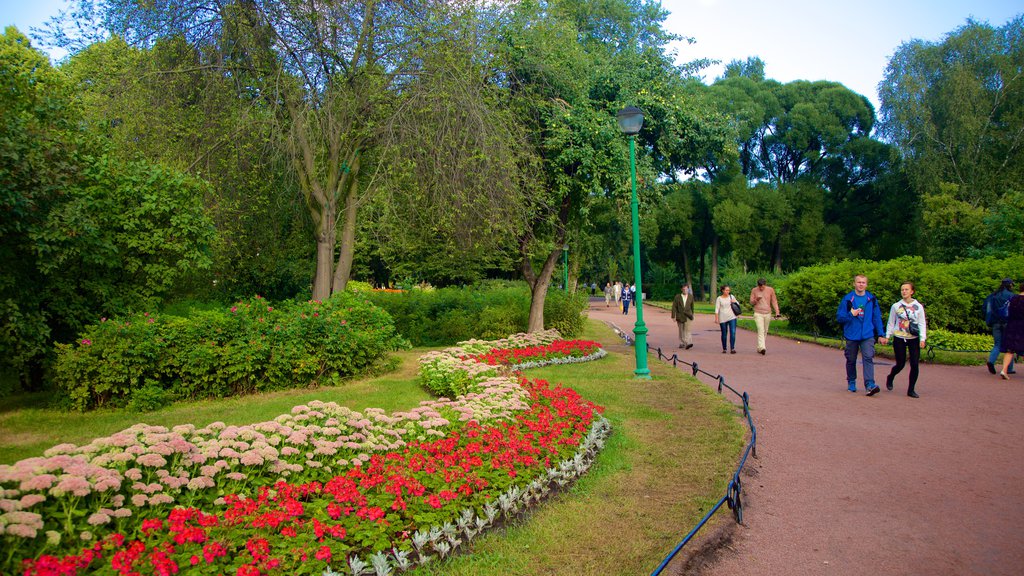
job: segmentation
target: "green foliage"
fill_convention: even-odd
[[[1019,190],[1024,175],[1024,151],[1019,142],[1024,120],[1024,83],[1019,82],[1021,60],[1024,56],[1024,16],[1018,15],[999,27],[971,19],[938,41],[912,40],[901,45],[891,58],[879,88],[882,133],[899,148],[905,159],[910,186],[925,200],[923,237],[928,239],[928,255],[948,261],[978,253],[1005,256],[1023,252],[1018,241],[1006,247],[1001,238],[1020,239],[1021,228],[1005,229],[1006,219],[997,218],[982,226],[982,219],[999,212],[1006,194]]]
[[[276,307],[259,297],[238,303],[229,310],[195,312],[189,317],[159,316],[143,313],[123,319],[105,320],[87,327],[76,344],[59,344],[54,379],[75,409],[85,410],[108,405],[151,409],[172,398],[215,398],[331,382],[365,371],[405,342],[396,334],[389,314],[359,296],[341,293],[324,302],[285,302]]]
[[[988,352],[993,348],[994,342],[993,338],[991,334],[963,334],[941,329],[928,329],[928,345],[935,347],[955,351],[983,351]]]
[[[778,293],[778,286],[785,282],[786,275],[767,272],[745,272],[728,270],[723,275],[721,283],[730,285],[732,289],[732,293],[742,305],[745,310],[750,311],[749,297],[752,289],[757,286],[757,279],[762,277],[766,279],[768,285],[776,288]],[[782,306],[782,297],[779,293],[780,309]]]
[[[373,303],[387,310],[394,319],[397,331],[417,346],[442,346],[477,338],[498,339],[514,333],[526,332],[530,302],[530,292],[521,282],[508,287],[497,283],[483,283],[468,287],[447,287],[430,291],[412,290],[400,293],[374,292],[367,296]],[[583,313],[587,305],[587,297],[583,294],[566,295],[562,290],[549,290],[545,302],[545,328],[555,328],[566,338],[580,335],[585,319]]]
[[[836,309],[842,296],[852,289],[852,282],[854,274],[865,274],[869,280],[868,289],[879,298],[885,321],[890,305],[900,299],[899,286],[906,281],[914,283],[916,291],[915,297],[924,305],[927,313],[929,333],[934,329],[967,334],[984,334],[988,332],[981,309],[984,298],[998,287],[1001,279],[1019,274],[1024,268],[1024,258],[964,260],[954,264],[926,264],[918,256],[880,262],[856,260],[806,267],[781,279],[777,287],[781,306],[794,328],[823,334],[838,335],[840,331],[835,319]]]

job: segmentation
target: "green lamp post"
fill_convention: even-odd
[[[650,378],[650,372],[647,362],[647,328],[643,319],[643,297],[641,279],[638,203],[636,185],[635,146],[636,135],[640,132],[643,124],[643,113],[639,108],[628,106],[617,114],[617,120],[620,131],[629,138],[630,144],[631,208],[633,235],[634,276],[636,294],[634,304],[637,316],[637,320],[634,329],[634,344],[636,360],[636,368],[633,374],[638,378]]]
[[[566,243],[563,247],[563,284],[565,292],[568,293],[568,246]]]

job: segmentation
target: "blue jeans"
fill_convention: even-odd
[[[988,362],[994,364],[997,362],[1000,352],[1003,333],[1005,326],[1004,324],[994,324],[992,327],[992,332],[994,340],[994,346],[989,355]],[[1014,362],[1012,359],[1008,371],[1014,371]]]
[[[874,386],[874,365],[873,361],[874,353],[874,338],[870,338],[862,340],[846,340],[845,349],[847,382],[855,382],[857,378],[857,358],[859,352],[862,359],[865,386],[870,387]]]
[[[723,350],[726,350],[727,342],[727,333],[729,336],[728,342],[729,344],[729,349],[735,349],[735,345],[737,324],[737,320],[735,318],[729,321],[720,323],[721,334],[721,338]]]
[[[630,302],[629,300],[624,300],[622,301],[623,307],[623,313],[624,315],[628,313]]]

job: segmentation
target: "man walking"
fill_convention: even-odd
[[[610,307],[612,301],[614,297],[614,290],[610,282],[607,282],[604,290],[604,294],[606,305],[606,307]]]
[[[757,280],[757,287],[753,288],[750,295],[750,303],[753,308],[753,314],[757,332],[757,352],[762,355],[766,355],[766,338],[771,318],[771,314],[773,307],[777,318],[781,315],[775,290],[767,284],[766,279],[762,277]]]
[[[680,343],[679,348],[688,349],[693,347],[692,340],[690,322],[694,317],[693,297],[689,292],[689,285],[684,283],[681,288],[681,292],[675,296],[671,310],[671,316],[676,322],[678,327]]]
[[[849,391],[856,393],[857,365],[857,356],[859,352],[862,357],[864,382],[868,397],[878,393],[879,388],[874,381],[874,344],[876,338],[885,334],[885,329],[882,323],[880,307],[875,296],[867,291],[868,279],[863,275],[855,275],[853,284],[855,288],[843,297],[837,309],[836,318],[843,328],[845,342],[846,371]]]

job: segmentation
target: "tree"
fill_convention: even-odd
[[[134,48],[117,36],[91,44],[73,56],[61,66],[75,90],[83,120],[89,131],[109,144],[107,153],[127,161],[143,160],[176,168],[209,182],[203,201],[218,231],[218,242],[211,246],[212,267],[183,286],[193,296],[232,299],[257,293],[277,300],[308,292],[313,266],[311,245],[302,235],[310,233],[309,216],[293,202],[298,193],[285,159],[272,142],[272,117],[258,99],[250,98],[244,79],[203,63],[203,57],[180,36],[157,40],[151,48]]]
[[[138,162],[124,162],[107,155],[103,146],[82,129],[81,115],[72,102],[66,78],[16,30],[10,27],[0,39],[0,131],[4,151],[0,158],[0,275],[0,366],[18,371],[26,388],[39,388],[51,341],[69,342],[84,324],[98,317],[158,305],[186,276],[209,265],[209,248],[214,232],[201,204],[205,184],[174,170]]]
[[[1021,64],[1024,59],[1024,16],[1018,16],[998,28],[971,20],[938,42],[914,40],[900,46],[891,59],[880,87],[882,132],[901,151],[911,183],[918,196],[929,198],[923,220],[927,237],[953,237],[962,225],[962,218],[948,218],[951,213],[962,215],[995,209],[1006,190],[1019,190],[1024,171],[1024,74]],[[960,238],[952,251],[929,241],[930,256],[943,259],[967,255],[973,250],[983,249],[989,234],[981,234],[969,239]],[[976,213],[970,221],[980,221]]]
[[[103,24],[135,47],[151,45],[156,39],[180,36],[204,56],[203,64],[246,79],[245,90],[271,112],[276,122],[275,137],[284,150],[310,216],[316,243],[316,271],[313,283],[313,298],[321,299],[344,288],[351,272],[359,211],[374,201],[384,179],[394,176],[388,136],[405,97],[412,95],[430,49],[447,45],[453,22],[492,18],[501,6],[465,4],[458,7],[421,1],[396,3],[371,0],[318,0],[314,3],[279,0],[263,3],[223,3],[213,0],[189,0],[171,5],[142,5],[130,0],[112,0],[104,4]],[[490,183],[492,192],[509,194],[502,203],[515,206],[519,189],[501,186],[511,178]],[[448,183],[447,192],[465,199],[475,191]],[[440,162],[448,159],[424,154],[423,161]],[[458,150],[467,155],[478,154],[478,150]],[[79,0],[79,6],[91,5],[90,0]]]

